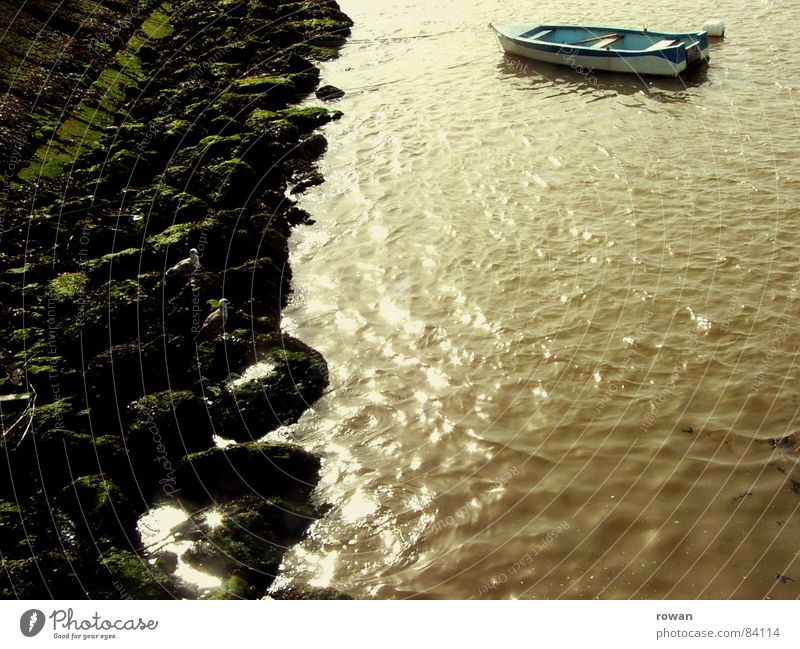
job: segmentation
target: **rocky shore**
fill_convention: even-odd
[[[327,365],[319,353],[280,331],[280,314],[291,289],[287,242],[292,227],[310,219],[290,197],[323,181],[314,164],[328,144],[318,128],[340,113],[301,102],[320,85],[318,63],[336,56],[352,24],[333,1],[221,0],[102,0],[33,0],[18,15],[11,3],[2,2],[2,24],[11,26],[2,44],[2,130],[4,181],[0,207],[0,598],[255,598],[265,596],[287,548],[300,540],[320,512],[311,495],[318,480],[319,459],[293,445],[260,441],[268,432],[297,420],[327,386]],[[178,533],[192,544],[180,560],[221,580],[221,587],[203,591],[175,575],[176,556],[144,547],[136,524],[143,513],[167,502],[189,515]],[[197,333],[223,297],[229,301],[224,331]],[[188,255],[196,248],[201,266],[191,275],[167,277],[166,271]],[[275,595],[288,598],[337,597],[338,593],[300,589]],[[339,96],[335,88],[319,95],[330,100]]]

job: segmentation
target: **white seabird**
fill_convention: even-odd
[[[229,301],[223,297],[219,302],[219,308],[212,312],[206,319],[194,339],[196,339],[202,336],[215,334],[224,329],[228,316],[228,308]]]
[[[201,268],[199,258],[199,254],[197,248],[193,248],[189,252],[190,256],[180,261],[172,267],[167,270],[165,275],[169,278],[182,277],[190,277]]]

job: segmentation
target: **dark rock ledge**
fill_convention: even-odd
[[[287,242],[291,227],[309,219],[287,196],[322,181],[314,164],[328,144],[316,129],[340,114],[297,103],[315,92],[320,78],[315,62],[335,57],[352,23],[331,0],[154,1],[122,0],[93,3],[34,0],[20,13],[0,11],[9,28],[0,75],[7,89],[1,138],[15,159],[2,161],[6,173],[0,212],[0,598],[82,598],[264,597],[287,548],[299,541],[320,512],[311,495],[318,480],[319,459],[292,445],[258,441],[268,432],[296,420],[327,386],[327,366],[318,352],[279,331],[280,314],[290,292]],[[136,520],[152,507],[167,503],[184,508],[190,518],[174,534],[196,541],[180,560],[222,578],[222,587],[207,593],[175,577],[177,555],[142,547]],[[222,296],[230,302],[225,332],[194,337]],[[165,272],[195,248],[202,264],[192,277],[166,278]],[[296,599],[340,597],[339,593],[301,588],[274,595]],[[43,34],[27,59],[20,55],[38,32]],[[211,527],[204,512],[216,510],[220,521]],[[39,82],[50,70],[58,74],[43,87]],[[223,448],[214,443],[218,437],[233,442]]]

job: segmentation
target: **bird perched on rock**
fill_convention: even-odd
[[[223,330],[228,317],[228,307],[229,301],[223,297],[219,302],[219,308],[212,312],[206,319],[195,337],[195,340],[202,336],[211,336]]]
[[[198,251],[195,247],[190,250],[190,256],[180,261],[166,271],[166,277],[170,278],[185,277],[189,277],[191,276],[200,269],[200,264]]]

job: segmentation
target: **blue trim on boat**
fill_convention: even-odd
[[[646,51],[603,49],[595,49],[568,44],[549,44],[541,41],[529,42],[501,34],[523,47],[555,54],[560,54],[568,56],[573,55],[608,58],[613,55],[622,58],[634,58],[644,56],[657,56],[665,59],[673,63],[678,63],[686,59],[685,44],[681,43],[668,47],[656,50]]]

